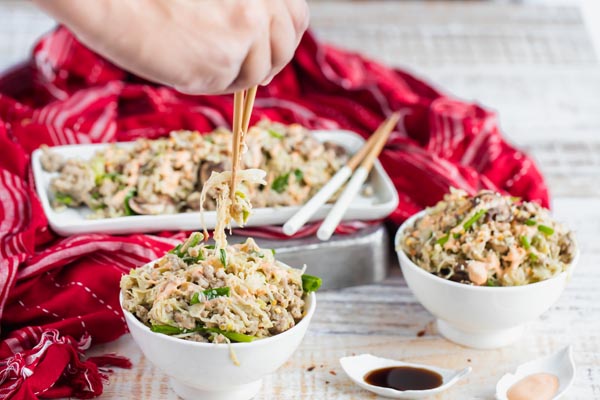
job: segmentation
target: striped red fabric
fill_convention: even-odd
[[[52,145],[133,140],[140,137],[159,138],[174,129],[210,130],[218,125],[227,125],[232,117],[232,99],[227,96],[190,96],[146,82],[121,70],[84,47],[65,29],[60,27],[42,38],[35,47],[31,59],[0,76],[0,319],[1,323],[0,364],[0,393],[6,395],[21,390],[22,398],[64,396],[66,392],[47,390],[55,382],[72,382],[70,396],[98,395],[97,382],[82,386],[82,381],[69,381],[60,370],[38,377],[33,358],[22,357],[41,345],[46,357],[52,357],[47,349],[61,345],[51,352],[64,365],[77,365],[81,350],[74,339],[88,334],[94,344],[110,341],[127,332],[118,304],[118,282],[122,273],[161,255],[184,235],[180,232],[165,232],[149,235],[112,236],[95,234],[60,238],[51,232],[34,191],[29,162],[30,153],[42,144]],[[251,123],[264,117],[283,122],[297,122],[314,129],[343,128],[368,136],[390,112],[400,111],[402,118],[381,156],[382,163],[392,178],[400,196],[400,204],[389,219],[396,225],[418,210],[437,201],[453,186],[473,192],[483,188],[491,188],[548,205],[548,194],[541,176],[532,160],[503,140],[493,113],[476,105],[452,99],[405,72],[388,68],[360,56],[322,44],[308,33],[304,38],[291,64],[276,77],[270,85],[259,90]],[[253,236],[282,237],[278,227],[251,230]],[[341,226],[340,232],[353,231],[361,227],[360,223]],[[303,229],[304,234],[314,234],[314,225]]]

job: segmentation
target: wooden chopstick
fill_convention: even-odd
[[[398,122],[400,117],[400,113],[394,113],[383,123],[382,131],[377,140],[366,156],[361,164],[361,167],[366,169],[368,173],[370,171],[376,159],[377,159],[386,143],[391,133]]]
[[[239,91],[234,94],[233,130],[232,159],[232,170],[230,188],[230,197],[233,205],[235,198],[236,179],[242,147],[246,133],[249,127],[250,119],[254,103],[257,90],[257,85],[245,91]]]
[[[356,153],[351,158],[320,190],[283,225],[283,233],[290,236],[296,233],[315,213],[322,206],[330,199],[333,195],[348,179],[359,164],[371,151],[383,132],[388,120],[385,120]]]
[[[244,108],[244,112],[242,121],[242,125],[243,135],[247,133],[254,104],[256,94],[257,90],[257,85],[247,90],[245,98]]]
[[[233,121],[232,128],[233,132],[232,149],[232,170],[230,188],[230,197],[233,204],[235,197],[236,177],[237,173],[242,130],[245,96],[245,91],[239,91],[234,93],[234,100]]]
[[[335,230],[354,198],[360,190],[363,184],[366,180],[375,161],[381,152],[390,134],[398,122],[400,116],[398,113],[394,113],[385,121],[378,137],[375,143],[368,152],[361,164],[356,170],[339,198],[317,231],[317,237],[322,240],[328,240]]]

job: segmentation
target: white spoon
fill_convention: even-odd
[[[357,384],[364,389],[368,390],[381,396],[398,399],[411,399],[422,398],[436,394],[445,390],[454,385],[457,381],[471,372],[472,368],[468,367],[461,370],[455,370],[445,369],[433,366],[411,363],[376,357],[369,354],[363,354],[361,355],[341,358],[340,363],[346,374]],[[365,375],[374,370],[390,367],[402,367],[402,366],[425,369],[438,373],[442,378],[442,385],[433,389],[421,390],[408,390],[404,391],[383,387],[368,384],[365,380]]]
[[[498,382],[496,386],[496,399],[501,400],[507,400],[507,392],[517,382],[530,375],[540,373],[547,373],[555,375],[559,380],[559,388],[552,400],[559,399],[568,389],[573,383],[575,376],[575,366],[572,354],[571,346],[567,346],[553,354],[521,364],[514,373],[505,374]]]

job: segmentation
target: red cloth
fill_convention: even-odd
[[[89,334],[84,334],[79,342],[68,336],[61,336],[57,330],[51,329],[41,334],[39,343],[30,349],[26,349],[2,360],[3,364],[0,370],[0,397],[22,400],[37,398],[53,398],[66,397],[91,398],[102,394],[103,389],[102,380],[106,380],[106,376],[98,367],[115,366],[130,368],[132,363],[120,356],[110,355],[99,357],[91,357],[85,360],[83,352],[90,347],[91,341]]]
[[[43,143],[50,145],[131,140],[141,137],[159,138],[174,129],[210,130],[218,125],[227,125],[232,118],[232,98],[228,96],[187,96],[168,88],[152,85],[121,70],[79,44],[67,30],[60,28],[42,38],[35,47],[30,61],[4,74],[0,81],[0,311],[2,341],[0,347],[0,371],[7,371],[7,360],[14,360],[44,339],[41,333],[51,328],[76,338],[88,333],[95,343],[111,341],[127,331],[118,303],[118,282],[121,274],[163,254],[182,233],[116,236],[94,234],[59,238],[50,231],[35,192],[29,164],[29,154]],[[477,106],[450,98],[405,72],[388,68],[355,54],[324,45],[306,34],[292,63],[279,74],[268,87],[259,89],[252,122],[264,117],[283,122],[297,122],[315,129],[345,128],[367,136],[393,111],[401,111],[402,119],[380,158],[400,194],[400,204],[389,219],[396,225],[415,212],[438,201],[451,185],[472,192],[488,187],[548,205],[548,194],[541,176],[531,159],[502,140],[494,113]],[[79,362],[73,350],[58,348],[44,355],[72,366]],[[96,389],[82,393],[78,382],[65,380],[64,376],[58,380],[70,388],[69,395],[98,394]],[[34,382],[35,375],[21,380],[30,398],[43,384]],[[252,232],[272,237],[281,235],[279,229],[275,227]],[[43,395],[68,395],[54,386]],[[59,373],[42,379],[49,386]],[[307,227],[304,234],[311,234],[315,227]],[[6,378],[0,385],[3,390],[8,386]],[[346,224],[341,230],[353,229]]]

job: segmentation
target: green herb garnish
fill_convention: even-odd
[[[276,250],[275,249],[271,249],[271,251],[274,257],[275,253],[276,255]]]
[[[168,251],[168,253],[177,255],[177,256],[181,257],[180,251],[182,244],[178,244],[177,246],[172,249]]]
[[[117,173],[107,173],[103,175],[103,178],[107,178],[113,180],[119,176],[119,174]]]
[[[447,234],[446,235],[438,239],[437,239],[436,243],[442,245],[440,246],[444,246],[448,241],[451,235]]]
[[[303,291],[307,293],[313,292],[318,290],[320,287],[322,283],[322,279],[321,278],[306,274],[302,274],[302,283]]]
[[[236,191],[235,194],[238,198],[239,197],[243,199],[246,199],[246,197],[245,193],[244,193],[240,191]]]
[[[554,233],[554,229],[548,226],[539,224],[541,225],[538,225],[538,230],[547,236],[549,236],[553,234]]]
[[[250,342],[257,338],[256,337],[235,332],[225,331],[221,330],[217,328],[207,328],[202,326],[198,326],[193,329],[186,329],[168,325],[152,325],[150,329],[153,332],[160,333],[168,335],[174,335],[198,332],[201,333],[210,333],[221,334],[226,337],[231,341],[236,342]]]
[[[186,329],[168,325],[152,325],[151,327],[151,331],[153,332],[160,333],[168,335],[174,335],[178,334],[187,333],[188,330]]]
[[[56,193],[55,194],[55,201],[59,203],[67,206],[72,205],[74,201],[72,197],[69,195],[58,192]]]
[[[209,328],[208,331],[215,333],[219,333],[226,337],[230,340],[234,342],[240,342],[244,343],[251,342],[256,339],[256,338],[257,337],[248,335],[235,332],[225,331],[215,328]]]
[[[218,297],[230,297],[230,287],[221,287],[217,288],[208,289],[201,292],[207,300],[211,300]],[[192,305],[200,303],[200,292],[195,292],[192,297],[190,301],[190,305]]]
[[[199,262],[200,261],[204,260],[204,257],[202,252],[199,252],[199,254],[197,257],[189,256],[191,255],[186,255],[182,257],[180,256],[184,262],[188,265],[194,264]]]
[[[284,138],[284,135],[274,130],[270,129],[269,128],[268,132],[271,136],[275,138],[280,139]]]
[[[104,158],[100,157],[94,157],[90,162],[90,166],[94,174],[95,180],[96,185],[99,185],[102,181],[104,177],[105,173],[105,162]]]
[[[288,173],[281,175],[274,180],[271,186],[271,187],[275,192],[280,193],[284,192],[287,189],[288,185],[289,173]]]
[[[468,220],[463,224],[463,229],[468,230],[473,225],[482,217],[487,213],[487,209],[482,209],[476,213]]]
[[[529,250],[531,246],[531,244],[529,240],[526,236],[520,236],[520,240],[521,244],[524,249]]]
[[[133,211],[129,205],[129,200],[136,196],[137,194],[136,190],[131,190],[127,195],[124,200],[124,205],[125,215],[128,216],[137,215],[137,214],[134,210]]]
[[[294,175],[296,179],[297,182],[301,182],[304,176],[302,170],[298,169],[295,169],[294,171]]]
[[[491,278],[488,278],[488,280],[486,282],[486,286],[494,287],[499,285],[497,283],[494,279]]]
[[[250,211],[246,209],[244,209],[242,210],[243,222],[246,223],[250,215]]]
[[[537,224],[535,220],[530,218],[525,221],[524,222],[525,225],[530,226],[535,226]]]
[[[218,297],[229,297],[230,295],[230,287],[218,287],[220,288],[215,288],[204,290],[203,293],[206,296],[207,300],[211,300]]]
[[[227,265],[226,255],[226,251],[224,249],[220,249],[220,260],[223,266],[226,267]]]
[[[215,245],[206,245],[205,248],[208,249],[215,249]]]
[[[188,246],[188,248],[197,246],[202,236],[200,233],[196,232],[192,237]]]

